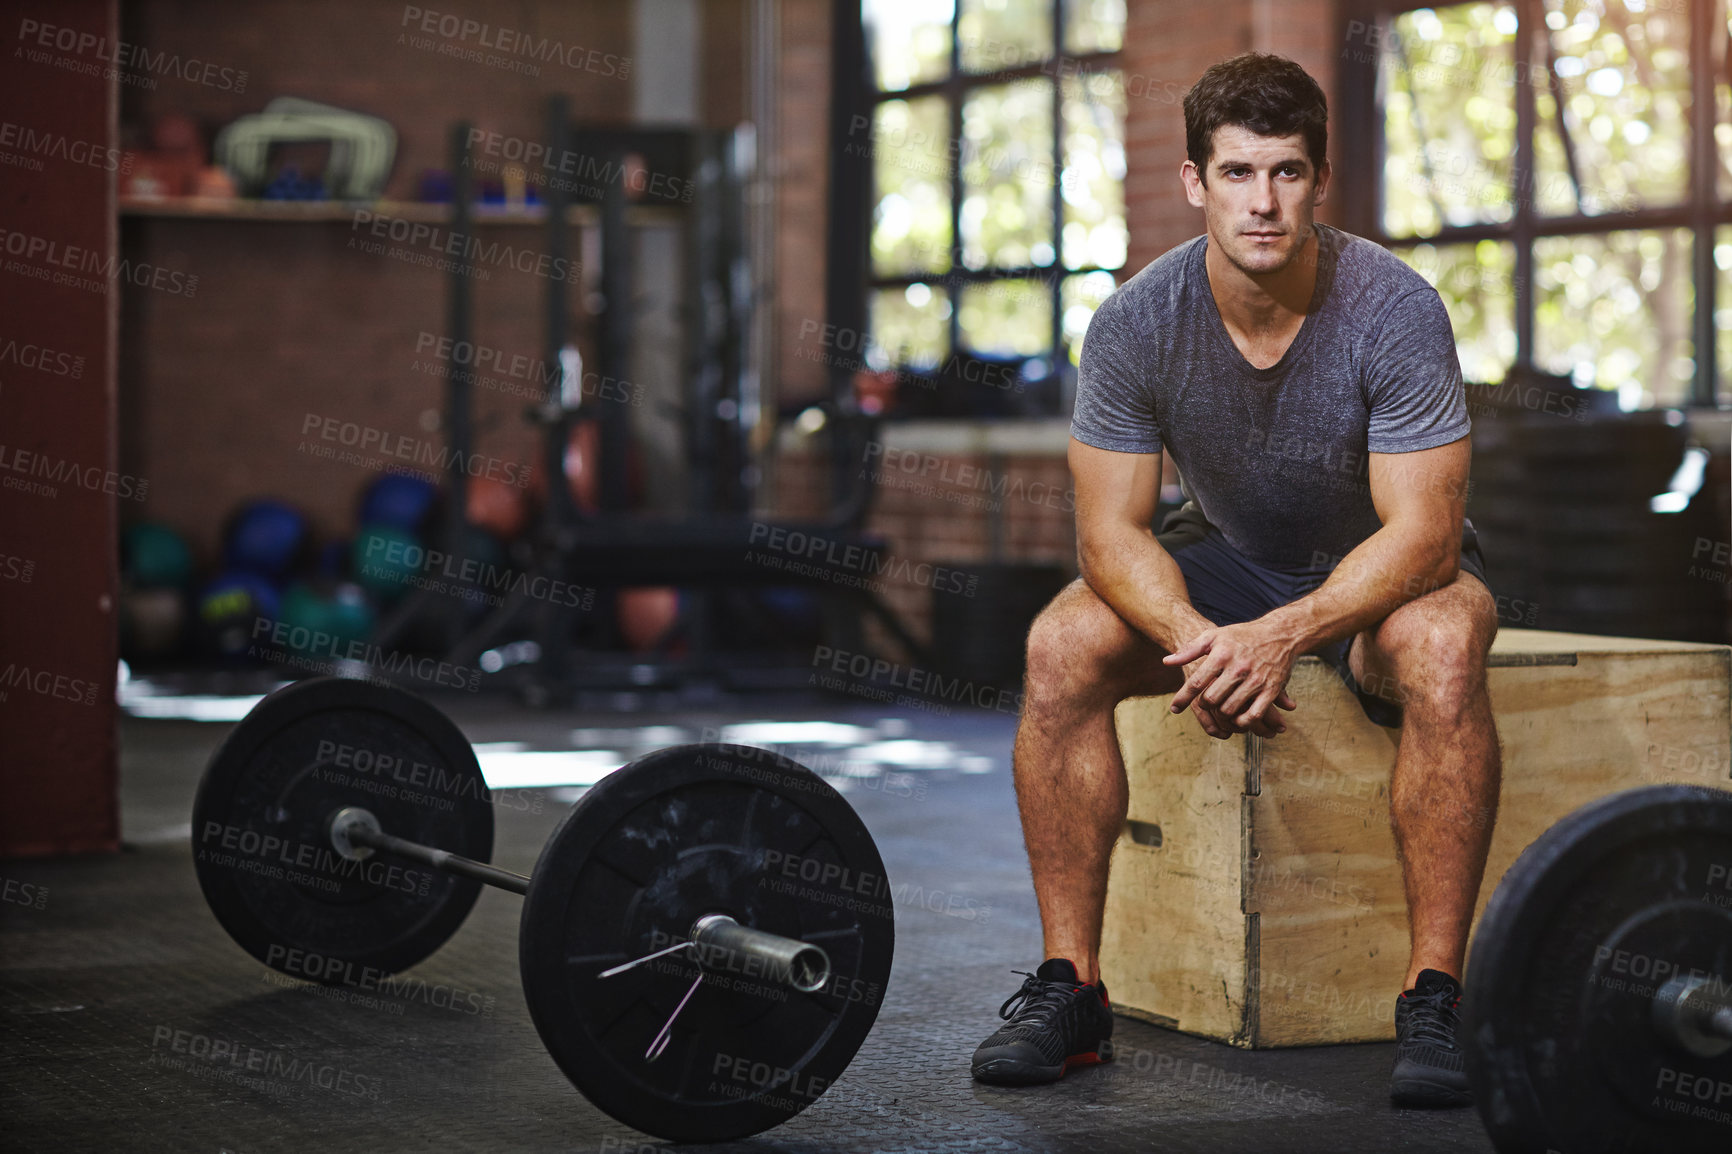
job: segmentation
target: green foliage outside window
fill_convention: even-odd
[[[1616,391],[1623,409],[1687,403],[1693,382],[1691,234],[1683,229],[1636,229],[1623,219],[1636,212],[1683,205],[1690,190],[1690,101],[1689,8],[1686,0],[1541,0],[1528,61],[1516,60],[1518,9],[1508,4],[1472,3],[1402,12],[1381,29],[1378,85],[1385,157],[1381,186],[1381,227],[1392,248],[1436,285],[1451,315],[1468,379],[1499,380],[1514,361],[1515,255],[1511,241],[1414,243],[1460,226],[1509,225],[1519,208],[1513,183],[1517,85],[1530,85],[1535,109],[1533,181],[1526,192],[1534,216],[1533,361],[1539,368],[1572,375],[1579,385]],[[1716,107],[1720,195],[1732,196],[1732,96],[1721,82]],[[1604,231],[1546,236],[1548,218],[1603,217]],[[1717,323],[1722,376],[1727,374],[1728,323]],[[1729,321],[1723,287],[1716,322]],[[1725,24],[1725,0],[1716,0],[1719,23]],[[1722,286],[1728,274],[1716,248]]]
[[[1123,267],[1128,241],[1123,193],[1125,84],[1108,54],[1122,48],[1125,0],[1066,0],[1061,56],[1055,53],[1054,0],[864,0],[862,7],[875,78],[882,93],[872,126],[874,201],[870,243],[873,277],[867,362],[875,367],[931,368],[948,360],[952,345],[984,356],[1023,358],[1050,367],[1055,329],[1073,366],[1088,319],[1114,285],[1111,271]],[[952,235],[952,173],[960,184]],[[953,100],[961,136],[950,139]],[[952,77],[949,58],[953,42],[960,68]],[[923,85],[931,86],[905,98],[895,93]]]

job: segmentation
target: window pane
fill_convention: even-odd
[[[1465,381],[1481,383],[1501,382],[1515,358],[1513,267],[1515,246],[1507,242],[1487,240],[1475,243],[1436,246],[1425,244],[1392,250],[1435,287],[1448,310]]]
[[[1068,0],[1066,15],[1065,50],[1071,53],[1117,51],[1122,47],[1125,16],[1125,0]]]
[[[881,102],[876,110],[872,141],[877,199],[873,220],[871,246],[875,275],[888,276],[949,271],[951,249],[948,116],[943,96]]]
[[[1512,8],[1489,4],[1468,4],[1406,12],[1394,18],[1380,57],[1379,87],[1387,154],[1383,180],[1383,229],[1392,236],[1429,235],[1445,225],[1508,221],[1512,215],[1510,189],[1515,121],[1512,91],[1515,19]]]
[[[1717,297],[1715,314],[1717,370],[1720,383],[1719,393],[1721,405],[1732,404],[1732,225],[1719,228],[1716,234],[1715,261],[1717,268]]]
[[[1042,355],[1049,350],[1051,334],[1051,293],[1047,284],[1037,280],[1004,280],[963,286],[959,317],[962,345],[980,355],[1001,357]]]
[[[962,0],[958,30],[962,68],[974,72],[988,72],[1008,68],[1046,58],[1054,54],[1052,0]]]
[[[1079,363],[1083,339],[1092,316],[1101,304],[1115,289],[1116,283],[1112,274],[1105,272],[1091,272],[1065,278],[1062,288],[1062,308],[1061,321],[1064,338],[1067,343],[1070,362],[1073,366]]]
[[[863,0],[862,15],[878,87],[885,91],[902,89],[911,85],[942,78],[949,73],[953,8],[952,0]]]
[[[964,197],[960,215],[962,262],[969,268],[1021,268],[1051,265],[1055,258],[1052,217],[1054,175],[1052,170],[1051,81],[1042,79],[974,89],[963,105],[964,158],[963,163]]]
[[[1630,231],[1595,236],[1542,238],[1535,241],[1535,362],[1551,372],[1573,374],[1578,384],[1618,391],[1620,407],[1626,410],[1687,403],[1694,370],[1691,324],[1694,292],[1690,282],[1691,241],[1688,230]]]
[[[1088,267],[1119,268],[1124,263],[1128,241],[1124,203],[1125,152],[1123,143],[1124,89],[1118,72],[1105,72],[1082,77],[1068,77],[1063,80],[1064,120],[1064,163],[1060,191],[1064,202],[1063,261],[1066,268]]]
[[[951,307],[945,288],[918,283],[903,288],[881,289],[873,292],[869,303],[872,336],[864,357],[868,367],[877,370],[899,367],[927,370],[935,368],[945,359],[948,351],[948,323]]]
[[[1534,74],[1548,80],[1536,86],[1536,206],[1542,213],[1606,213],[1677,203],[1687,195],[1690,91],[1687,11],[1682,4],[1647,4],[1639,0],[1545,0],[1545,28],[1537,29]]]

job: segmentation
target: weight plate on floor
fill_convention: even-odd
[[[541,1038],[562,1070],[591,1102],[618,1120],[645,1132],[677,1141],[723,1141],[761,1132],[806,1108],[841,1075],[874,1024],[889,979],[894,933],[889,884],[870,833],[843,797],[813,772],[774,753],[739,746],[687,745],[654,753],[604,778],[582,797],[543,848],[521,912],[520,961],[525,997]],[[832,961],[831,982],[809,995],[750,975],[711,969],[676,1019],[667,1049],[651,1062],[644,1055],[701,971],[687,950],[603,980],[599,972],[684,941],[696,920],[709,912],[727,914],[746,926],[819,945]]]
[[[1653,1024],[1653,993],[1671,975],[1696,972],[1725,987],[1732,972],[1732,792],[1692,786],[1658,786],[1622,792],[1578,810],[1538,838],[1505,874],[1478,925],[1467,970],[1461,1037],[1476,1104],[1499,1152],[1723,1151],[1732,1140],[1732,1055],[1697,1057],[1668,1041]]]
[[[326,824],[337,809],[355,805],[372,812],[387,833],[486,862],[492,853],[492,803],[473,751],[457,727],[427,701],[402,690],[349,679],[320,677],[288,686],[267,696],[233,729],[214,754],[199,786],[193,810],[194,867],[208,904],[227,932],[254,957],[285,973],[330,984],[360,985],[412,966],[447,941],[473,906],[481,883],[430,869],[382,851],[356,862],[332,849]]]

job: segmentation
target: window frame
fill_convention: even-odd
[[[1376,22],[1384,26],[1403,13],[1453,5],[1413,3],[1409,0],[1345,0],[1339,13],[1340,51],[1338,86],[1343,155],[1372,157],[1365,171],[1341,183],[1346,228],[1385,247],[1424,243],[1439,246],[1491,239],[1511,242],[1514,250],[1514,323],[1516,354],[1511,373],[1534,369],[1534,244],[1541,238],[1606,234],[1637,230],[1688,229],[1692,234],[1691,278],[1695,294],[1691,330],[1695,352],[1695,371],[1686,407],[1719,408],[1722,390],[1732,401],[1732,379],[1720,386],[1714,309],[1719,275],[1713,256],[1717,228],[1732,223],[1732,197],[1722,200],[1718,194],[1715,131],[1718,112],[1715,88],[1719,73],[1712,53],[1717,0],[1688,0],[1691,119],[1687,192],[1678,205],[1606,214],[1543,215],[1536,210],[1531,190],[1537,185],[1534,139],[1538,121],[1532,83],[1514,83],[1516,152],[1511,172],[1512,218],[1506,222],[1447,226],[1425,236],[1392,236],[1383,230],[1382,176],[1387,158],[1376,91],[1380,48],[1364,47],[1363,26]],[[1504,0],[1518,14],[1513,54],[1517,62],[1531,60],[1535,28],[1544,29],[1544,0]]]
[[[962,295],[966,287],[1004,281],[1033,281],[1043,283],[1050,301],[1049,374],[1040,384],[1057,379],[1068,382],[1072,373],[1063,331],[1063,292],[1067,279],[1095,272],[1122,273],[1124,265],[1108,269],[1090,263],[1073,269],[1064,265],[1064,203],[1061,190],[1064,170],[1064,80],[1122,68],[1122,50],[1077,53],[1066,51],[1064,31],[1070,0],[1048,0],[1054,51],[1051,55],[1011,67],[971,73],[963,68],[960,28],[965,0],[953,3],[948,71],[943,77],[895,90],[881,90],[871,68],[869,39],[862,31],[863,112],[874,126],[880,104],[936,96],[945,99],[948,133],[945,145],[951,161],[949,179],[951,240],[948,272],[913,272],[890,276],[877,275],[869,250],[878,197],[872,166],[864,166],[869,188],[864,198],[862,226],[867,249],[861,326],[870,334],[869,300],[873,293],[920,283],[944,290],[951,305],[948,323],[946,366],[962,355],[994,356],[963,348],[960,318]],[[962,160],[963,108],[971,91],[1040,78],[1051,80],[1050,120],[1052,141],[1050,199],[1053,263],[1016,268],[967,268],[962,259],[961,216],[965,185]],[[854,17],[864,26],[864,2],[850,0]],[[1069,387],[1061,387],[1061,399],[1067,409]],[[946,379],[942,369],[925,375]]]

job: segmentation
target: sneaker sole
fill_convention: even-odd
[[[1429,1081],[1409,1079],[1392,1081],[1390,1095],[1392,1103],[1397,1106],[1415,1108],[1443,1108],[1473,1105],[1471,1092]]]
[[[995,1059],[971,1068],[975,1080],[996,1085],[1030,1085],[1051,1083],[1060,1080],[1069,1070],[1085,1066],[1097,1065],[1110,1060],[1110,1043],[1105,1043],[1100,1052],[1074,1055],[1061,1064],[1052,1066],[1041,1066],[1009,1059]]]

